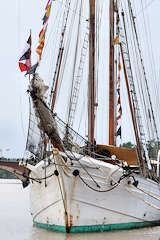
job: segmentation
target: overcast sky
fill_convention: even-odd
[[[0,5],[1,13],[0,17],[1,25],[0,52],[0,75],[1,79],[0,94],[0,148],[3,152],[3,156],[10,157],[22,157],[24,152],[26,141],[28,122],[28,100],[26,92],[28,81],[20,71],[18,67],[18,60],[25,45],[25,43],[28,37],[30,28],[32,28],[33,36],[33,42],[36,42],[37,37],[42,25],[41,19],[44,13],[44,10],[47,0],[11,0],[7,1],[0,1]],[[160,60],[160,42],[160,26],[160,19],[159,15],[160,9],[160,0],[142,0],[147,7],[146,10],[150,12],[150,17],[152,36],[154,46],[157,44],[157,48],[154,47],[154,54],[158,66],[156,69],[158,72]],[[10,151],[6,150],[10,149]]]
[[[41,17],[44,12],[44,8],[46,1],[38,0],[11,0],[9,1],[0,1],[0,5],[1,13],[0,17],[1,23],[0,54],[0,74],[1,78],[0,95],[0,148],[3,152],[3,155],[11,157],[13,156],[18,157],[23,156],[25,145],[27,132],[28,118],[28,100],[26,94],[28,79],[24,78],[24,74],[19,71],[18,64],[18,60],[24,47],[28,37],[30,28],[34,31],[38,30],[34,35],[36,38],[41,26]],[[5,150],[10,149],[10,152]]]

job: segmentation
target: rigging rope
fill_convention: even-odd
[[[156,0],[152,0],[144,6],[142,8],[139,12],[137,12],[136,16],[137,16],[143,12],[145,11],[143,10],[145,10],[152,5],[155,1]]]
[[[134,29],[137,43],[138,48],[141,62],[142,67],[144,76],[145,84],[146,84],[146,88],[149,100],[149,102],[151,109],[152,116],[154,127],[156,134],[157,141],[159,140],[157,128],[156,124],[155,119],[153,108],[150,94],[148,85],[147,80],[145,69],[143,61],[141,52],[140,47],[140,46],[137,33],[136,28],[134,17],[132,9],[130,0],[128,0],[128,3],[130,12],[132,19]]]
[[[60,54],[62,49],[63,49],[64,42],[64,38],[67,25],[67,22],[69,14],[70,1],[68,1],[68,8],[66,14],[64,14],[64,23],[62,29],[61,35],[61,39],[60,44],[59,51],[57,59],[56,67],[55,72],[53,78],[52,86],[51,88],[50,99],[49,101],[51,105],[53,91],[56,79],[58,68],[59,63],[61,54]]]
[[[142,76],[142,72],[140,68],[140,62],[139,64],[140,59],[138,54],[136,42],[135,38],[134,31],[130,14],[129,13],[129,17],[126,13],[127,20],[128,22],[128,26],[131,22],[132,39],[130,36],[130,42],[132,46],[131,50],[132,49],[136,50],[134,51],[132,51],[133,58],[135,58],[134,62],[134,66],[138,67],[137,68],[137,71],[135,68],[135,72],[137,81],[137,87],[139,92],[139,96],[141,100],[142,107],[144,108],[145,116],[144,114],[145,120],[143,122],[141,118],[141,122],[146,123],[147,130],[148,132],[147,134],[150,138],[150,134],[154,131],[151,131],[149,125],[147,116],[148,114],[148,108],[146,107],[146,103],[145,96],[147,96],[148,95],[143,92],[146,90],[143,86],[143,81],[142,83],[143,78]],[[129,21],[130,18],[130,23]]]
[[[80,40],[80,25],[82,13],[83,5],[84,4],[82,0],[81,0],[79,9],[80,14],[79,15],[78,28],[76,42],[76,49],[74,57],[74,62],[72,78],[71,90],[69,107],[68,114],[68,120],[67,122],[69,126],[73,127],[74,117],[75,119],[75,113],[77,108],[77,104],[78,100],[80,87],[83,73],[83,69],[86,55],[86,53],[88,46],[88,33],[85,34],[84,41],[81,50],[81,54],[79,62],[79,66],[77,70],[76,65],[78,62],[78,46],[79,48],[81,43]]]

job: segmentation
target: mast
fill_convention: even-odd
[[[56,77],[55,88],[52,95],[51,104],[51,111],[55,110],[54,109],[56,98],[57,90],[58,82],[60,71],[62,61],[63,51],[65,49],[61,48],[60,49],[60,56],[58,66],[57,76]]]
[[[94,110],[95,104],[95,63],[95,0],[89,0],[90,18],[90,24],[89,43],[89,70],[88,89],[88,141],[94,143],[94,138],[95,112],[95,108]]]
[[[135,106],[133,100],[131,100],[130,91],[128,80],[128,78],[125,64],[124,55],[122,47],[122,45],[120,42],[120,48],[122,59],[123,64],[124,74],[126,85],[127,91],[129,102],[130,109],[131,113],[132,121],[135,134],[136,141],[137,145],[137,152],[139,160],[140,168],[142,174],[145,175],[145,166],[142,155],[141,150],[141,146],[139,137],[138,132],[137,124],[135,116]],[[133,106],[132,104],[133,101]]]
[[[109,14],[110,22],[110,42],[109,59],[109,145],[115,145],[115,109],[115,92],[114,75],[114,0],[110,0]]]

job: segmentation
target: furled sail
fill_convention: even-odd
[[[27,150],[32,153],[37,157],[41,157],[37,153],[40,149],[37,148],[42,144],[43,148],[40,153],[44,152],[45,134],[54,147],[58,148],[59,150],[63,152],[67,150],[76,152],[80,152],[85,155],[89,148],[91,152],[91,147],[89,143],[82,137],[72,129],[65,123],[55,114],[50,110],[45,101],[45,93],[48,88],[38,74],[34,74],[29,86],[29,92],[31,96],[32,100],[32,108],[33,112],[30,113],[31,118],[30,119],[29,130],[27,144]],[[33,119],[33,115],[36,121],[34,121],[35,125],[34,126],[36,130],[33,131],[33,125],[32,127]],[[43,131],[43,137],[41,136]]]

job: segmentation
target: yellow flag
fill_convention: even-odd
[[[119,61],[118,66],[118,70],[121,71],[121,67],[122,69],[121,64]]]
[[[119,44],[119,36],[116,36],[114,40],[114,45],[115,45]]]
[[[49,17],[50,12],[51,8],[51,4],[47,7],[46,12],[46,16]]]

